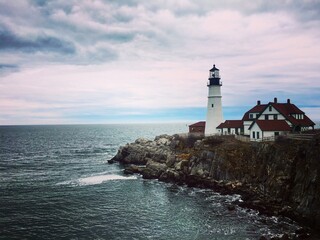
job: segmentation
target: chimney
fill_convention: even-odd
[[[289,98],[288,100],[287,98],[287,103],[290,104],[291,103]]]
[[[277,98],[275,97],[274,99],[274,103],[277,103]]]
[[[259,99],[257,102],[257,105],[260,105],[261,103],[261,101]]]

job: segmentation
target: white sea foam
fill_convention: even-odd
[[[112,174],[110,175],[102,175],[87,177],[85,178],[81,178],[78,180],[80,185],[89,185],[100,184],[106,181],[115,180],[128,180],[137,179],[137,177],[135,176],[126,177],[124,176]]]
[[[87,177],[81,178],[74,180],[66,181],[58,183],[57,185],[76,185],[80,186],[87,185],[93,185],[100,184],[107,181],[116,180],[133,180],[138,178],[135,176],[130,176],[128,177],[114,174],[110,174],[108,175],[98,175]]]

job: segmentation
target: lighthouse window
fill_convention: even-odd
[[[212,109],[214,106],[214,104],[212,104]]]

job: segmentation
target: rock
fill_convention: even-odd
[[[175,170],[180,171],[181,171],[186,168],[188,167],[189,161],[187,160],[183,160],[175,164]]]
[[[152,179],[159,178],[161,174],[165,171],[166,171],[167,167],[166,164],[162,163],[159,163],[152,160],[148,160],[146,167],[141,171],[143,178],[148,179]]]
[[[236,209],[235,205],[230,204],[230,205],[227,206],[227,209],[230,211],[234,211]]]
[[[156,143],[158,145],[166,145],[166,146],[170,145],[171,141],[169,139],[165,138],[161,138],[157,140]]]
[[[179,183],[184,181],[184,179],[178,172],[173,169],[168,169],[164,172],[163,172],[159,178],[159,180],[166,182],[175,182]]]
[[[264,236],[262,236],[258,239],[261,240],[269,240]]]
[[[140,138],[136,139],[135,143],[137,144],[144,145],[145,145],[149,142],[151,141],[148,140],[143,138]]]
[[[126,175],[131,175],[135,173],[133,172],[132,171],[128,169],[124,169],[123,173]]]
[[[167,156],[166,165],[169,167],[173,167],[176,161],[176,159],[175,155],[171,154],[172,155]]]
[[[116,162],[112,159],[108,160],[107,159],[108,164],[112,164]]]
[[[297,238],[293,238],[288,235],[290,234],[285,233],[279,236],[275,236],[270,238],[270,240],[286,240],[295,239]]]
[[[200,150],[201,148],[202,140],[198,140],[194,143],[194,147],[196,150]]]
[[[303,227],[300,228],[295,231],[296,237],[296,239],[302,239],[300,240],[309,239],[311,235],[311,233],[310,235],[311,229]]]
[[[134,165],[128,165],[130,166],[126,166],[126,167],[123,172],[125,173],[123,174],[128,174],[141,173],[145,167]]]

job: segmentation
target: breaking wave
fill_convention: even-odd
[[[107,175],[98,175],[81,178],[74,180],[64,181],[57,184],[58,185],[72,185],[76,186],[93,185],[100,184],[107,181],[118,180],[133,180],[137,179],[137,176],[129,176],[129,177],[113,174],[109,174]]]

